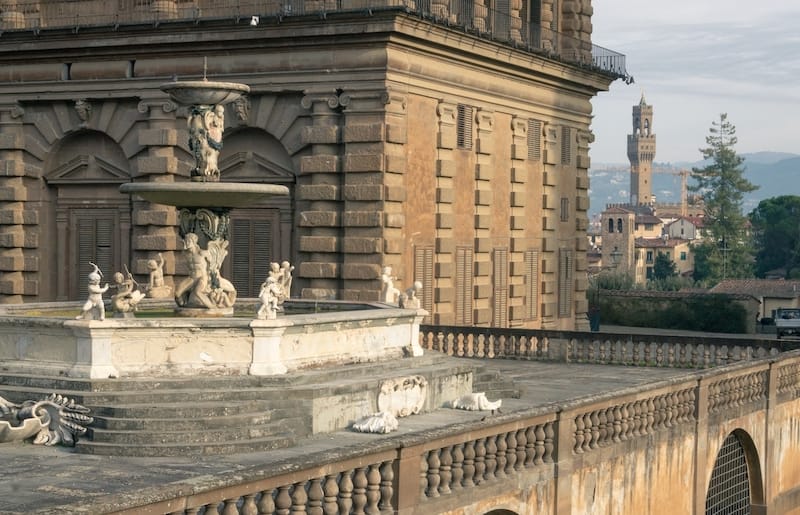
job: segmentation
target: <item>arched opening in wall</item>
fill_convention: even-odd
[[[729,434],[723,442],[717,455],[711,475],[706,498],[706,515],[751,515],[753,506],[763,505],[763,488],[762,477],[756,448],[750,436],[744,431],[737,429]]]
[[[484,515],[519,515],[515,512],[510,510],[504,509],[494,509],[490,511],[485,513]]]
[[[295,167],[290,155],[280,142],[264,130],[250,127],[237,130],[232,128],[225,133],[224,145],[219,160],[222,181],[280,184],[288,187],[290,196],[269,198],[250,208],[231,211],[229,254],[223,266],[223,276],[230,278],[240,297],[257,297],[261,285],[266,279],[270,262],[294,261],[293,238]]]
[[[46,194],[49,204],[42,240],[49,243],[43,244],[43,267],[50,276],[43,279],[44,291],[39,292],[41,300],[76,300],[87,295],[87,275],[92,269],[89,263],[95,263],[107,278],[130,264],[131,208],[129,196],[118,193],[119,184],[130,181],[129,163],[120,146],[107,135],[98,131],[84,130],[69,135],[59,142],[47,159],[43,178],[47,188]]]

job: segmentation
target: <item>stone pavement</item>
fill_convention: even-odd
[[[405,439],[450,426],[456,431],[461,424],[478,424],[488,413],[463,411],[443,408],[434,412],[400,419],[400,429],[388,435],[363,434],[344,431],[313,436],[296,447],[265,452],[222,456],[205,456],[178,458],[126,458],[77,454],[61,447],[53,448],[14,443],[0,445],[0,513],[106,513],[125,506],[131,501],[153,498],[166,491],[179,492],[202,485],[210,487],[221,486],[289,467],[291,463],[316,463],[321,452],[328,459],[340,452],[351,452],[354,448],[364,452]],[[694,375],[695,371],[686,370],[505,360],[479,360],[514,381],[524,391],[519,399],[503,399],[502,413],[492,419],[510,417],[513,412],[556,404],[562,405],[579,399],[609,394],[645,384]]]

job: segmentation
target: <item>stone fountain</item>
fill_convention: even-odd
[[[136,195],[151,202],[174,206],[179,209],[179,231],[184,243],[190,276],[178,283],[175,289],[176,313],[182,316],[200,317],[232,315],[237,293],[232,283],[221,275],[221,268],[228,251],[229,214],[231,209],[251,205],[263,198],[289,194],[288,188],[278,185],[242,183],[221,183],[218,159],[224,126],[224,105],[234,101],[249,91],[249,86],[242,84],[203,80],[171,82],[160,86],[176,103],[189,106],[189,147],[196,159],[189,183],[125,183],[120,188],[121,192]]]

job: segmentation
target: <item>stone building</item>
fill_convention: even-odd
[[[640,102],[632,108],[632,122],[633,132],[627,138],[627,153],[631,168],[630,191],[630,201],[632,205],[643,204],[649,204],[654,200],[652,192],[652,168],[656,147],[656,135],[652,132],[653,112],[653,106],[647,104],[643,93]]]
[[[584,323],[591,97],[626,75],[623,56],[591,44],[591,0],[516,0],[492,10],[487,4],[371,0],[358,2],[292,1],[280,5],[246,0],[94,1],[51,2],[20,0],[0,3],[0,169],[0,300],[5,303],[77,299],[84,294],[88,262],[96,263],[109,275],[128,266],[137,277],[145,277],[148,260],[162,253],[168,282],[188,273],[181,259],[175,209],[122,195],[117,188],[127,182],[187,180],[190,166],[185,109],[172,104],[158,86],[171,80],[208,79],[246,83],[252,90],[245,100],[226,107],[224,145],[220,157],[221,180],[278,183],[289,187],[291,196],[233,212],[230,230],[232,243],[225,270],[243,297],[255,296],[271,261],[288,259],[296,264],[294,296],[378,301],[382,267],[391,266],[400,289],[423,282],[422,304],[435,324],[573,328]]]

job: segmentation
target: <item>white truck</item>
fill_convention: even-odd
[[[775,321],[777,337],[779,339],[786,335],[800,336],[800,308],[777,308],[775,315]]]

